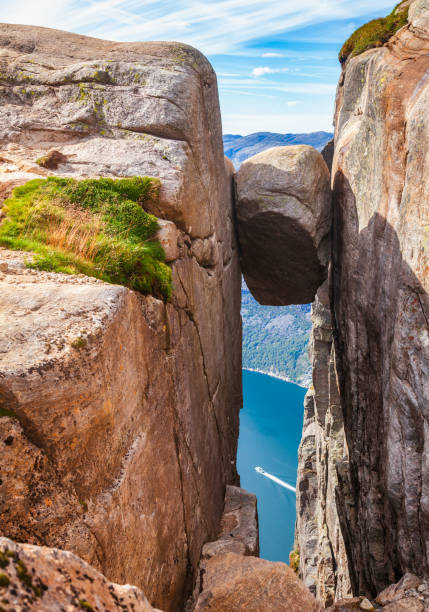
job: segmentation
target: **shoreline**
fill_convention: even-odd
[[[272,371],[263,371],[263,370],[246,367],[242,367],[242,370],[259,373],[262,374],[287,382],[294,384],[304,389],[308,389],[309,387],[292,380],[288,378],[284,375],[276,373]]]

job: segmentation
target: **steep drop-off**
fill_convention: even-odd
[[[0,364],[0,436],[1,442],[0,533],[11,539],[72,550],[116,582],[128,582],[142,588],[151,603],[165,610],[179,610],[191,590],[203,543],[216,536],[223,509],[225,485],[236,481],[235,460],[241,390],[240,272],[232,225],[231,174],[224,164],[216,78],[207,60],[197,50],[175,43],[113,43],[41,28],[1,25],[0,30],[0,182],[3,198],[14,185],[51,174],[76,178],[93,177],[153,176],[161,181],[160,197],[148,210],[163,219],[160,239],[172,268],[173,294],[169,302],[93,279],[26,269],[23,254],[0,249],[0,309],[1,341]]]
[[[354,595],[373,595],[409,571],[426,578],[429,574],[428,386],[429,340],[428,261],[429,87],[429,6],[426,0],[415,0],[409,7],[409,22],[383,47],[370,50],[349,59],[344,65],[338,89],[335,122],[335,149],[332,172],[333,200],[333,230],[330,290],[332,321],[326,308],[323,345],[318,342],[320,301],[314,305],[313,375],[314,391],[309,395],[300,454],[297,537],[300,553],[300,572],[307,585],[328,601],[344,593],[349,577]],[[329,329],[332,324],[335,349],[332,355]],[[327,590],[325,567],[331,575]],[[339,403],[335,385],[339,384]]]

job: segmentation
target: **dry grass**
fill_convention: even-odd
[[[0,227],[0,243],[10,248],[33,251],[35,256],[31,266],[44,270],[68,273],[82,273],[116,283],[125,285],[144,293],[150,293],[168,299],[171,294],[171,270],[164,262],[165,255],[159,243],[152,238],[158,227],[157,219],[143,210],[145,202],[156,197],[159,191],[159,182],[145,177],[135,177],[131,179],[86,179],[81,181],[51,177],[45,180],[36,179],[14,190],[12,197],[4,203],[6,217]]]

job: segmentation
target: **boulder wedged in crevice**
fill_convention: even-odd
[[[326,277],[329,254],[329,233],[331,220],[330,207],[331,201],[330,174],[322,155],[310,146],[299,145],[288,147],[276,147],[263,152],[247,160],[236,175],[237,202],[236,206],[237,224],[243,272],[247,285],[258,302],[265,305],[283,305],[313,302],[317,290]]]

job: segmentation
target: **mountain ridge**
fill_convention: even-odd
[[[285,133],[263,132],[257,132],[246,135],[232,134],[224,134],[223,138],[224,144],[224,153],[234,164],[237,168],[248,158],[269,148],[277,146],[286,146],[302,144],[310,145],[320,151],[333,137],[333,133],[322,131],[302,133]]]

